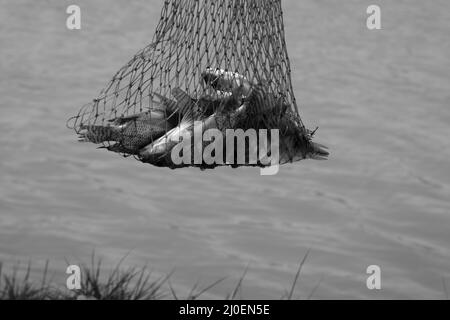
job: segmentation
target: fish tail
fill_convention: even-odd
[[[330,153],[326,150],[329,149],[325,146],[321,144],[313,142],[311,142],[311,149],[310,158],[316,160],[327,160]]]
[[[82,142],[101,143],[109,141],[117,141],[118,135],[118,131],[116,127],[110,126],[101,126],[89,125],[81,127],[82,132],[79,133],[79,141]]]

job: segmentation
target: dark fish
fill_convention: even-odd
[[[326,147],[311,140],[316,131],[310,131],[303,127],[298,120],[298,116],[290,111],[290,105],[284,102],[282,98],[276,96],[269,92],[266,85],[258,84],[252,86],[250,94],[244,103],[247,105],[246,111],[235,124],[234,130],[240,128],[245,130],[250,129],[279,129],[279,149],[280,163],[294,162],[304,159],[326,160],[329,154]]]

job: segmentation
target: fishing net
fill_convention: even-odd
[[[225,135],[226,131],[232,129],[279,130],[279,150],[280,164],[308,158],[324,158],[328,154],[321,146],[312,142],[313,132],[306,129],[300,118],[292,87],[290,63],[286,47],[281,0],[166,0],[151,44],[140,51],[124,66],[118,71],[96,99],[82,108],[77,115],[69,120],[68,125],[80,135],[80,140],[95,143],[111,151],[159,166],[175,168],[185,166],[214,167],[220,165],[240,166],[235,163],[237,154],[230,156],[222,163],[208,163],[204,161],[179,164],[174,163],[171,153],[176,143],[182,141],[186,132],[193,133],[197,122],[203,123],[202,132],[208,129],[217,129]],[[251,162],[249,158],[250,146],[245,147],[245,162],[239,165],[267,165],[259,160]],[[207,147],[207,142],[201,142],[203,147]],[[192,148],[199,146],[192,142]]]

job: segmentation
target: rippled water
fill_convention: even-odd
[[[444,298],[443,278],[450,282],[450,73],[450,2],[442,0],[427,2],[416,0],[376,1],[382,7],[383,31],[369,31],[365,28],[366,8],[372,1],[284,0],[288,47],[294,72],[294,85],[304,121],[309,127],[321,126],[316,138],[331,147],[332,157],[328,162],[307,161],[283,167],[278,176],[261,178],[257,169],[220,169],[208,172],[187,169],[175,171],[156,168],[95,149],[92,145],[78,144],[73,133],[65,128],[65,120],[97,94],[119,67],[150,41],[159,16],[159,1],[132,0],[62,1],[0,0],[0,259],[7,263],[32,260],[37,272],[45,259],[49,259],[56,278],[63,282],[65,258],[73,263],[88,262],[93,249],[111,266],[131,250],[127,265],[149,264],[160,275],[176,269],[172,282],[182,292],[199,280],[205,285],[225,276],[230,278],[210,292],[210,298],[225,296],[249,264],[242,295],[246,298],[279,298],[292,282],[300,259],[310,247],[311,252],[303,271],[298,296],[306,298],[322,278],[313,298]],[[83,24],[80,32],[65,29],[65,8],[74,2],[81,5]],[[382,268],[382,291],[373,292],[366,289],[366,267],[374,264]]]

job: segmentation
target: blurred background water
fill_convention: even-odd
[[[450,281],[450,57],[450,1],[378,0],[284,0],[286,34],[293,72],[293,81],[303,120],[308,127],[320,126],[316,139],[331,147],[332,156],[328,162],[307,161],[284,166],[278,176],[261,177],[257,169],[220,169],[204,172],[194,169],[173,171],[160,169],[98,150],[92,145],[77,143],[75,134],[65,127],[66,119],[94,97],[118,69],[151,40],[161,9],[160,1],[136,0],[57,1],[53,0],[0,0],[0,260],[10,266],[19,261],[32,261],[36,278],[48,258],[55,280],[63,284],[66,259],[75,264],[89,261],[92,250],[105,260],[105,268],[111,267],[130,251],[126,265],[149,265],[160,275],[176,270],[171,282],[182,294],[197,282],[206,285],[225,276],[229,279],[211,290],[206,298],[223,297],[230,292],[248,265],[242,296],[249,299],[280,298],[292,282],[299,262],[307,250],[311,251],[302,273],[297,296],[305,299],[321,280],[313,299],[348,298],[445,298],[443,279]],[[381,6],[383,30],[370,32],[365,25],[367,7],[375,2]],[[65,26],[67,5],[76,3],[82,9],[82,31],[68,31]],[[380,265],[382,272],[382,291],[368,291],[365,270],[370,265]]]

